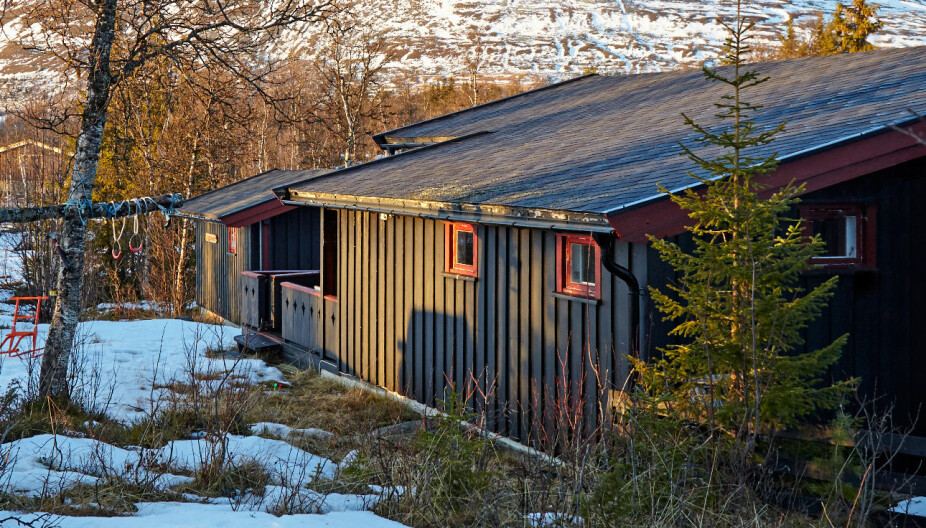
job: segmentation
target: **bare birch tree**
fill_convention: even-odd
[[[220,67],[249,80],[257,87],[266,70],[260,66],[259,56],[282,30],[295,24],[316,22],[330,15],[333,10],[332,0],[36,0],[25,6],[21,0],[4,0],[0,20],[1,26],[15,28],[17,35],[7,35],[25,48],[53,55],[66,66],[69,77],[78,79],[82,87],[78,132],[68,197],[61,235],[62,264],[58,276],[58,292],[40,373],[40,396],[68,396],[67,370],[80,310],[86,243],[86,218],[95,183],[109,105],[115,90],[151,62],[162,57],[196,68]]]
[[[322,85],[323,99],[319,107],[322,112],[327,111],[329,119],[320,118],[321,122],[327,123],[331,131],[343,144],[342,159],[344,166],[350,166],[357,161],[358,140],[367,132],[370,121],[383,107],[383,93],[380,87],[380,78],[384,65],[389,59],[385,39],[370,28],[362,25],[348,17],[330,25],[326,34],[326,45],[316,64],[316,71]]]

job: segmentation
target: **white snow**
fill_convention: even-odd
[[[255,382],[268,381],[283,382],[282,373],[259,360],[228,357],[206,358],[205,350],[231,347],[238,329],[225,326],[216,326],[174,319],[154,319],[134,321],[89,321],[78,326],[77,375],[82,383],[77,387],[95,408],[116,419],[125,421],[136,420],[151,414],[170,381],[179,378],[193,366],[200,373],[232,373]],[[0,359],[0,387],[6,387],[14,380],[26,380],[33,384],[37,369],[36,361],[5,357]],[[41,347],[47,332],[47,325],[39,325],[39,342]],[[197,353],[191,357],[189,350]]]
[[[163,502],[159,503],[140,503],[136,505],[139,510],[133,517],[57,517],[53,519],[54,523],[62,528],[161,528],[165,527],[188,528],[246,528],[263,527],[286,528],[396,528],[402,525],[379,517],[369,512],[343,511],[323,515],[311,514],[303,514],[278,517],[259,511],[236,511],[231,504],[213,504]],[[35,519],[38,515],[22,515],[24,521]],[[0,512],[3,517],[7,516],[11,512]]]
[[[63,435],[43,434],[4,444],[2,453],[10,462],[0,489],[6,492],[35,496],[79,483],[92,484],[104,476],[137,482],[148,482],[161,489],[193,480],[188,477],[168,473],[162,474],[148,471],[139,463],[142,453],[141,449],[132,450],[119,448],[93,439],[68,437]]]
[[[158,449],[113,446],[71,431],[63,431],[56,435],[42,434],[0,445],[0,491],[30,496],[53,495],[78,484],[89,484],[113,479],[165,489],[194,480],[187,475],[211,462],[213,456],[223,456],[227,464],[260,463],[271,482],[260,496],[249,493],[234,499],[206,499],[185,493],[185,498],[194,502],[139,503],[137,513],[130,517],[53,517],[52,524],[66,528],[97,527],[301,527],[389,528],[403,526],[376,516],[368,511],[387,490],[355,495],[317,492],[307,487],[316,479],[335,479],[338,466],[327,459],[298,448],[280,439],[232,435],[217,439],[201,433],[192,438],[172,441]],[[132,321],[91,321],[79,324],[73,364],[75,396],[93,408],[126,423],[154,415],[170,390],[171,382],[189,380],[195,371],[202,383],[225,378],[286,384],[280,371],[260,360],[218,354],[207,355],[207,351],[220,351],[231,346],[239,329],[172,319]],[[0,361],[0,391],[14,385],[27,392],[35,388],[39,360],[4,357]],[[328,439],[334,435],[319,429],[294,429],[285,425],[267,422],[255,425],[254,432],[266,431],[283,438],[294,434]],[[0,233],[0,278],[15,278],[19,270],[8,233]],[[12,306],[0,302],[0,324],[9,320]],[[18,514],[26,522],[41,515],[0,512],[0,518]],[[280,510],[281,505],[294,514],[277,517],[267,512]],[[40,346],[47,333],[47,325],[39,325]],[[92,431],[101,424],[89,420],[83,425]],[[0,301],[11,293],[0,290]]]
[[[926,497],[914,497],[900,502],[891,508],[890,511],[914,516],[926,518]]]
[[[297,468],[310,481],[316,476],[329,478],[333,477],[337,466],[327,459],[313,455],[283,441],[255,436],[246,436],[228,435],[225,450],[227,458],[234,464],[240,464],[250,459],[260,461],[273,475],[280,475]],[[169,466],[187,470],[195,470],[209,459],[211,453],[215,447],[208,439],[200,438],[191,440],[179,440],[168,443],[159,454],[160,460]]]
[[[603,73],[663,71],[700,65],[703,60],[715,58],[727,36],[717,17],[731,18],[735,6],[728,0],[426,0],[381,2],[373,0],[354,1],[356,18],[387,38],[396,55],[385,69],[392,79],[408,78],[417,82],[464,73],[470,61],[478,61],[483,76],[500,79],[526,75],[563,80],[595,65]],[[870,39],[877,46],[894,47],[926,44],[926,0],[881,0],[878,15],[884,27]],[[746,14],[758,21],[755,31],[757,40],[775,44],[786,20],[793,19],[798,25],[812,22],[818,11],[831,15],[837,3],[832,0],[756,0],[745,5]],[[13,52],[13,45],[0,34],[0,57],[5,53],[10,57],[0,61],[0,86],[8,84],[12,103],[17,103],[16,95],[39,86],[54,88],[55,66],[47,57]],[[322,25],[308,23],[286,29],[280,37],[271,40],[267,57],[313,59],[320,48],[319,41]],[[14,18],[6,23],[5,35],[17,35],[19,22]]]
[[[330,439],[334,437],[333,433],[317,428],[292,428],[287,425],[269,422],[259,422],[251,425],[251,432],[254,434],[265,434],[285,438],[290,435],[294,435],[324,439]]]

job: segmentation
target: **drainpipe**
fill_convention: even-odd
[[[614,259],[614,243],[617,237],[612,233],[594,233],[593,236],[596,242],[602,250],[602,261],[606,269],[624,282],[627,286],[632,300],[631,305],[631,354],[635,359],[640,359],[640,327],[643,293],[637,279],[631,270],[616,263]]]

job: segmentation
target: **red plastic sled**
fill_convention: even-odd
[[[47,295],[40,297],[14,297],[8,300],[16,302],[13,318],[13,324],[11,330],[0,343],[0,355],[7,355],[20,358],[27,357],[34,357],[40,355],[44,348],[37,348],[37,340],[38,322],[42,300],[48,299]],[[21,301],[35,301],[35,308],[34,313],[20,313]],[[31,322],[32,326],[31,330],[17,330],[16,326],[19,321]],[[19,350],[23,340],[26,340],[31,338],[31,347],[27,350]]]

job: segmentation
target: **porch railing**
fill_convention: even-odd
[[[282,292],[281,283],[287,282],[301,286],[308,287],[318,286],[319,270],[269,270],[265,271],[246,271],[241,273],[242,302],[241,306],[242,324],[260,331],[274,331],[279,332],[281,328],[282,306]]]
[[[322,296],[319,290],[284,281],[281,285],[282,295],[282,335],[284,339],[316,352],[328,359],[336,359],[337,335],[337,300],[329,296]]]

